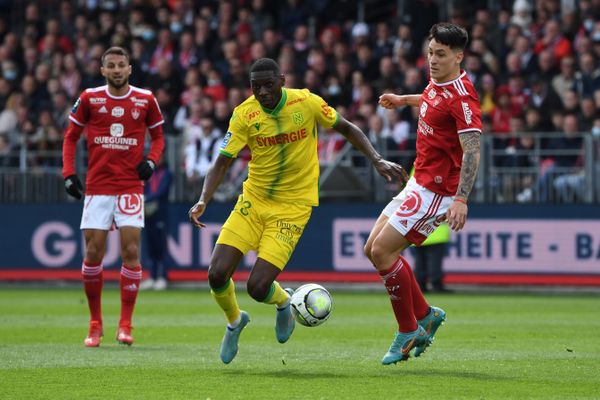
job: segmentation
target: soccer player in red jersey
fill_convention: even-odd
[[[437,330],[445,319],[445,311],[436,307],[430,307],[424,297],[408,263],[399,253],[412,244],[420,245],[445,219],[452,230],[457,231],[463,228],[468,213],[467,201],[477,174],[480,156],[481,115],[478,96],[473,85],[460,67],[468,37],[466,30],[461,27],[447,23],[438,23],[430,29],[428,55],[430,82],[421,95],[407,95],[383,94],[378,102],[386,109],[408,105],[420,108],[417,132],[417,155],[414,165],[415,173],[404,188],[384,209],[375,224],[365,246],[365,253],[377,269],[387,289],[399,329],[389,350],[381,360],[385,365],[408,359],[412,348],[417,358],[432,341]]]
[[[121,313],[117,335],[118,342],[130,345],[134,342],[131,333],[131,320],[142,274],[139,255],[141,229],[144,225],[144,196],[143,181],[149,179],[163,152],[164,140],[162,129],[163,119],[157,102],[152,92],[129,85],[129,77],[132,71],[128,53],[121,47],[111,47],[102,56],[101,74],[106,78],[107,85],[85,90],[74,105],[69,118],[71,122],[66,130],[63,148],[63,174],[67,193],[77,199],[83,198],[83,188],[75,170],[76,144],[85,128],[89,159],[84,204],[81,225],[85,240],[85,256],[82,267],[82,276],[91,316],[89,333],[84,342],[87,347],[99,347],[102,334],[101,293],[103,282],[103,261],[108,233],[113,223],[119,228],[122,262],[120,283],[121,297]],[[144,144],[147,130],[152,140],[149,154],[144,158]]]

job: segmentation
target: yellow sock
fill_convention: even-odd
[[[275,280],[272,285],[269,293],[266,298],[263,302],[269,304],[275,304],[280,308],[285,306],[289,298],[289,294],[281,288],[280,284]]]
[[[213,297],[217,303],[224,312],[227,319],[230,324],[236,321],[236,320],[240,315],[240,309],[236,298],[234,281],[231,278],[226,285],[220,288],[216,289],[211,289],[211,293]]]

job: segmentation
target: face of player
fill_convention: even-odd
[[[255,97],[263,107],[273,110],[280,101],[282,94],[282,88],[285,82],[285,79],[283,75],[278,76],[272,71],[260,71],[256,72],[251,72],[250,77],[251,88]]]
[[[132,68],[128,60],[125,56],[114,54],[108,54],[105,58],[104,63],[101,68],[101,73],[106,79],[109,86],[119,90],[128,84],[128,79],[132,72]]]
[[[457,78],[460,74],[460,64],[465,54],[461,51],[455,51],[448,46],[437,42],[434,38],[429,42],[428,51],[428,59],[431,78],[437,83],[443,83]]]

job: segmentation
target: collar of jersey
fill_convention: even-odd
[[[129,85],[129,89],[127,93],[125,95],[121,96],[115,96],[109,93],[108,85],[106,85],[105,88],[105,92],[107,95],[109,97],[117,100],[127,98],[131,93],[133,89],[131,86],[132,85]]]
[[[441,83],[436,83],[432,78],[431,80],[434,85],[439,86],[446,86],[451,84],[458,80],[462,79],[463,75],[464,77],[466,73],[467,72],[461,69],[461,71],[460,75],[456,78],[450,81],[445,82]]]
[[[287,93],[285,88],[282,88],[282,95],[280,100],[276,107],[272,110],[260,105],[262,109],[264,112],[273,116],[276,116],[283,107],[285,104],[287,100]]]

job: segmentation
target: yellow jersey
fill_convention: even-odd
[[[317,123],[327,128],[334,127],[338,122],[339,117],[336,110],[329,106],[322,98],[306,89],[282,89],[282,98],[273,110],[262,107],[253,95],[235,108],[229,123],[229,127],[221,145],[220,153],[228,157],[235,157],[247,144],[253,157],[249,164],[249,175],[243,186],[243,190],[257,196],[280,201],[316,206],[319,202],[318,195],[319,164],[317,149],[318,142],[317,133]]]

